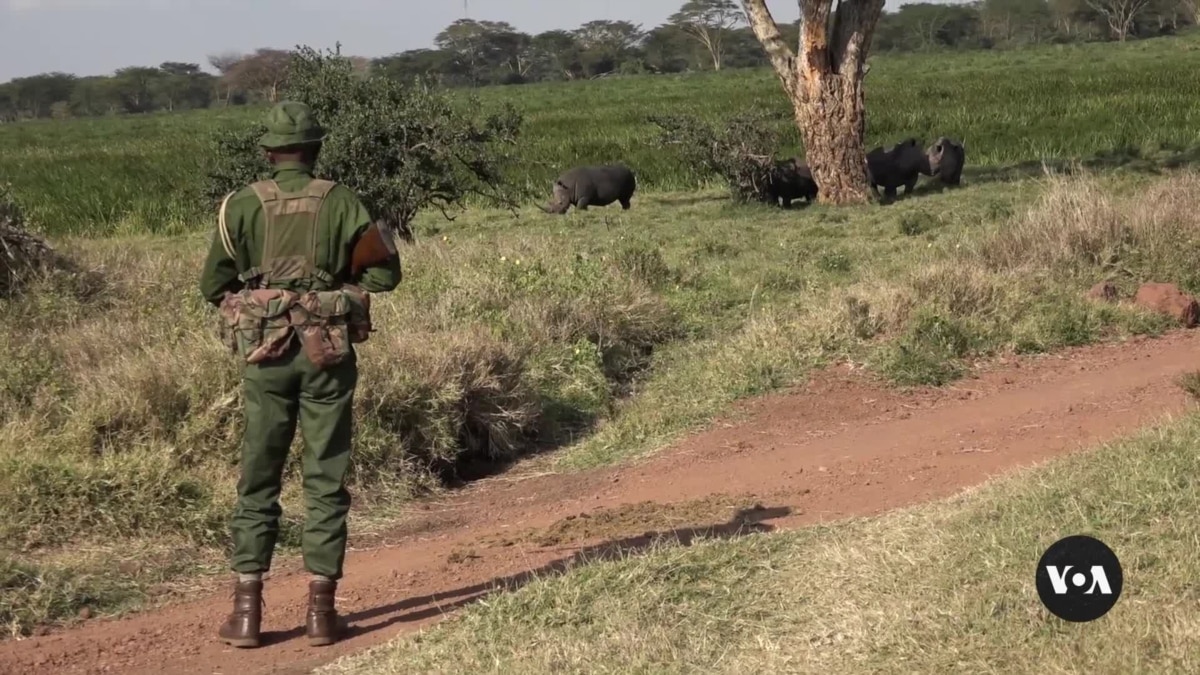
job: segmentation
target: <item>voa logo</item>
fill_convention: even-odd
[[[1036,567],[1035,582],[1039,597],[1045,607],[1058,618],[1073,622],[1089,622],[1104,616],[1118,601],[1124,582],[1122,569],[1115,553],[1100,540],[1085,535],[1073,535],[1055,542],[1044,552]]]
[[[1091,585],[1083,593],[1090,594],[1097,592],[1107,595],[1112,595],[1111,586],[1103,567],[1099,565],[1092,565],[1087,576],[1082,572],[1076,572],[1070,575],[1070,585],[1076,588],[1081,588],[1088,583],[1090,575]],[[1067,575],[1074,566],[1068,565],[1061,567],[1047,565],[1046,569],[1055,594],[1062,595],[1068,592],[1068,584]]]

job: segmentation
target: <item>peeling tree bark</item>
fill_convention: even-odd
[[[798,0],[801,18],[799,44],[795,53],[783,40],[779,28],[763,0],[741,0],[749,24],[767,53],[779,79],[794,108],[795,119],[805,145],[806,158],[819,188],[818,199],[821,203],[839,205],[866,203],[870,198],[865,156],[865,99],[863,86],[865,60],[885,0],[837,0],[837,9],[833,10],[834,0]]]

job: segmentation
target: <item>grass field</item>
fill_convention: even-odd
[[[869,145],[888,144],[914,134],[929,141],[943,134],[965,141],[970,165],[995,169],[1048,159],[1096,159],[1114,161],[1188,150],[1200,143],[1200,86],[1193,74],[1200,66],[1200,34],[1117,45],[1062,46],[1025,51],[876,57],[867,81]],[[10,180],[38,223],[52,233],[181,233],[204,223],[209,212],[192,197],[203,177],[209,131],[248,122],[262,110],[233,110],[13,125],[0,128],[0,182]],[[704,186],[709,180],[653,147],[654,129],[645,116],[686,111],[714,119],[754,108],[787,111],[789,107],[772,72],[762,71],[675,76],[614,78],[596,81],[483,89],[478,93],[485,105],[509,100],[524,109],[528,118],[522,159],[512,179],[547,190],[556,172],[578,163],[621,160],[638,171],[639,183],[648,190],[685,190]],[[793,142],[780,153],[796,152],[799,134],[786,121],[779,124]]]
[[[947,133],[967,141],[969,170],[963,190],[927,192],[887,207],[779,209],[731,206],[718,189],[682,190],[703,184],[643,145],[645,112],[690,109],[717,115],[753,104],[783,105],[770,73],[755,73],[747,97],[745,73],[484,90],[484,100],[515,97],[530,112],[528,179],[542,181],[573,160],[624,157],[643,173],[645,189],[630,212],[600,209],[563,218],[475,209],[451,223],[428,213],[420,222],[421,245],[403,250],[406,278],[398,292],[375,300],[379,332],[363,349],[363,378],[357,405],[354,531],[381,527],[405,499],[438,486],[435,467],[479,454],[472,440],[490,436],[496,454],[514,456],[557,447],[556,467],[567,469],[618,461],[655,448],[742,398],[793,383],[812,368],[837,359],[854,358],[901,384],[949,382],[978,356],[1005,350],[1035,351],[1165,328],[1164,320],[1122,306],[1096,305],[1081,299],[1087,285],[1111,276],[1126,290],[1151,277],[1200,292],[1199,175],[1186,171],[1156,176],[1164,167],[1189,162],[1198,132],[1195,38],[1014,53],[880,59],[870,77],[871,139]],[[190,572],[221,568],[236,469],[240,401],[236,366],[214,338],[214,315],[193,290],[212,224],[185,196],[200,176],[205,130],[248,119],[242,111],[0,127],[0,173],[32,216],[86,272],[52,274],[21,299],[0,301],[7,320],[0,328],[0,573],[0,622],[15,634],[78,614],[116,611],[187,585]],[[1095,160],[1100,174],[1049,178],[1037,176],[1044,158]],[[284,547],[297,544],[297,482],[288,481]],[[594,117],[574,136],[581,110]]]
[[[1200,470],[1200,419],[1194,415],[1177,423],[1145,431],[1133,438],[1002,479],[953,499],[865,519],[777,534],[757,534],[671,546],[669,538],[650,553],[575,567],[562,576],[547,576],[508,594],[497,594],[427,632],[319,668],[315,674],[390,675],[404,673],[1083,673],[1194,673],[1200,670],[1200,595],[1194,583],[1194,554],[1200,539],[1200,526],[1188,515],[1200,507],[1200,491],[1190,477]],[[1040,554],[1056,539],[1081,532],[1100,538],[1118,554],[1126,583],[1119,601],[1105,617],[1089,624],[1068,624],[1047,614],[1036,595],[1033,576]]]

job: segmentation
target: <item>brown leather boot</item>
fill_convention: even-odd
[[[234,594],[234,609],[219,630],[219,637],[228,644],[238,648],[259,647],[262,616],[262,597],[263,581],[254,581],[236,582]]]
[[[337,585],[337,581],[311,580],[309,586],[309,601],[306,622],[307,636],[311,645],[316,646],[323,646],[333,644],[339,636],[340,631],[339,618],[335,608],[335,596]]]

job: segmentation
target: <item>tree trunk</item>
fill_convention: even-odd
[[[864,67],[872,36],[885,0],[841,0],[830,21],[832,0],[799,0],[801,19],[798,52],[794,54],[784,41],[763,0],[742,0],[750,26],[768,54],[784,89],[791,101],[805,146],[806,160],[819,187],[818,202],[833,205],[867,204],[871,197],[865,157],[865,99],[863,87]]]
[[[826,81],[810,95],[801,100],[794,100],[796,122],[800,129],[808,163],[819,189],[818,198],[821,203],[841,205],[866,203],[870,198],[870,188],[867,179],[865,153],[865,110],[861,86],[847,85],[846,81]]]

